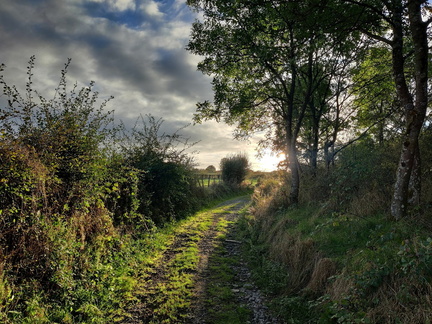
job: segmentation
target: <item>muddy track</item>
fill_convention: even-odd
[[[210,224],[207,229],[198,234],[196,229],[197,223],[192,223],[182,229],[174,238],[171,244],[165,251],[160,259],[146,276],[141,285],[141,292],[138,297],[140,301],[129,312],[132,316],[122,323],[134,324],[139,323],[189,323],[198,324],[210,323],[207,318],[208,313],[205,307],[206,289],[210,276],[208,266],[209,258],[214,253],[214,249],[217,244],[224,244],[227,257],[240,257],[240,244],[236,242],[229,228],[225,239],[221,243],[219,225],[221,221],[235,221],[239,216],[238,212],[249,202],[248,198],[243,197],[224,202],[216,208],[217,212],[212,212],[206,217]],[[172,318],[168,316],[163,317],[157,315],[158,309],[163,298],[159,288],[165,286],[170,287],[170,268],[176,258],[190,246],[197,246],[199,258],[193,269],[183,269],[193,278],[192,282],[188,287],[189,301],[185,307],[176,309],[179,315]],[[236,285],[231,288],[238,296],[238,301],[250,309],[253,315],[250,323],[256,324],[273,323],[279,323],[269,316],[259,291],[251,282],[250,273],[243,259],[234,270],[237,276]]]

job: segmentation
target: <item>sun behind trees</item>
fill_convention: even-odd
[[[361,138],[367,136],[379,125],[387,126],[392,134],[397,134],[401,147],[390,211],[394,219],[399,220],[410,210],[420,208],[421,196],[421,180],[419,140],[426,119],[428,103],[429,61],[428,35],[432,21],[430,4],[426,1],[411,0],[383,1],[370,0],[360,1],[339,0],[323,1],[239,1],[227,5],[226,1],[189,0],[187,4],[204,15],[193,26],[187,50],[204,58],[198,65],[199,70],[213,78],[214,99],[198,103],[195,121],[200,122],[210,119],[222,120],[237,127],[236,137],[247,137],[256,132],[264,132],[266,136],[260,144],[286,154],[290,176],[289,204],[299,203],[301,187],[301,164],[306,164],[317,174],[320,160],[327,168],[335,162],[336,154]],[[367,64],[378,50],[384,53],[378,57],[380,63],[388,64],[388,69],[378,68]],[[367,96],[358,82],[372,85],[377,96]],[[376,71],[383,82],[374,83],[373,75]],[[383,99],[376,114],[378,96]],[[387,91],[387,96],[380,95],[379,91]],[[382,135],[389,133],[382,129]],[[364,119],[368,115],[373,119]]]
[[[253,194],[252,216],[243,224],[251,242],[251,260],[257,264],[257,280],[270,296],[278,296],[272,302],[274,308],[288,323],[431,323],[432,272],[431,203],[432,196],[430,87],[430,40],[432,19],[430,2],[422,0],[397,0],[391,1],[363,0],[257,1],[189,0],[188,4],[203,15],[193,25],[188,51],[203,57],[197,68],[213,79],[214,98],[197,104],[196,121],[220,120],[237,127],[236,137],[247,137],[254,133],[266,134],[261,145],[286,154],[288,171],[283,176],[262,179]]]

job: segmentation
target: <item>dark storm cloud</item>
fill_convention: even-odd
[[[210,94],[209,87],[210,79],[201,75],[197,75],[196,70],[191,67],[187,60],[188,53],[182,49],[167,51],[163,49],[159,51],[159,58],[154,62],[154,66],[167,81],[166,86],[177,94],[181,94],[192,97],[196,92]]]
[[[85,72],[86,66],[93,65],[91,70],[97,73],[92,79],[97,79],[116,81],[122,80],[124,86],[152,96],[161,95],[168,90],[189,97],[194,90],[188,87],[191,82],[195,88],[203,82],[194,83],[194,79],[201,77],[190,64],[186,63],[187,55],[182,46],[185,42],[180,42],[178,48],[166,48],[170,36],[175,37],[174,31],[167,30],[167,21],[163,20],[161,15],[142,9],[146,2],[135,2],[135,10],[116,11],[115,7],[107,5],[107,2],[96,2],[88,1],[67,6],[56,0],[29,2],[3,5],[0,15],[0,25],[2,29],[3,45],[6,39],[16,49],[25,47],[28,56],[33,54],[44,55],[42,48],[51,47],[51,55],[63,53],[57,60],[64,61],[70,56],[73,60],[73,64],[83,66],[80,70]],[[147,25],[144,31],[136,30],[141,24]],[[163,36],[166,43],[158,43],[157,38]],[[171,9],[171,14],[182,11]],[[7,55],[1,55],[2,59],[7,59]],[[92,77],[88,74],[84,79]],[[132,25],[135,29],[127,28]]]

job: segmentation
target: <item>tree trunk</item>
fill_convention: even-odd
[[[415,134],[409,133],[405,135],[406,139],[403,144],[401,154],[397,171],[396,176],[396,180],[394,188],[393,197],[391,205],[391,213],[394,218],[398,220],[405,216],[407,211],[409,194],[409,188],[415,157],[415,153],[418,149],[418,139],[415,138]]]
[[[415,104],[413,97],[409,92],[404,73],[403,38],[402,15],[402,7],[396,8],[394,13],[393,38],[393,69],[398,96],[402,103],[405,111],[406,127],[399,163],[396,175],[396,179],[391,207],[391,214],[397,221],[406,215],[409,202],[415,202],[417,205],[420,201],[420,188],[421,184],[420,173],[420,157],[418,140],[425,117],[428,102],[427,93],[428,63],[427,24],[422,21],[421,12],[421,5],[422,1],[416,0],[408,0],[408,18],[410,29],[410,34],[412,38],[414,47],[415,77]],[[411,190],[413,200],[409,199]]]
[[[300,171],[299,164],[295,147],[291,147],[289,152],[288,159],[288,165],[291,172],[291,184],[289,196],[289,202],[292,206],[293,205],[297,204],[299,200],[300,178]]]
[[[409,190],[408,205],[411,206],[419,206],[420,204],[421,192],[421,169],[420,152],[419,145],[417,145],[417,149],[415,153],[409,186]]]
[[[318,164],[317,162],[318,158],[319,135],[320,127],[319,122],[320,124],[321,112],[312,104],[311,103],[310,108],[312,114],[311,119],[312,117],[312,130],[310,150],[310,165],[312,169],[313,176],[316,176]]]

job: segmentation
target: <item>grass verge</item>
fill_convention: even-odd
[[[432,319],[431,287],[432,277],[432,239],[427,228],[417,226],[409,219],[398,222],[387,221],[384,215],[378,214],[365,217],[358,217],[341,213],[325,213],[319,207],[304,206],[296,209],[278,211],[270,214],[257,216],[247,215],[241,221],[240,225],[244,238],[248,243],[248,257],[253,268],[254,278],[259,286],[271,297],[271,309],[288,323],[430,323]]]

